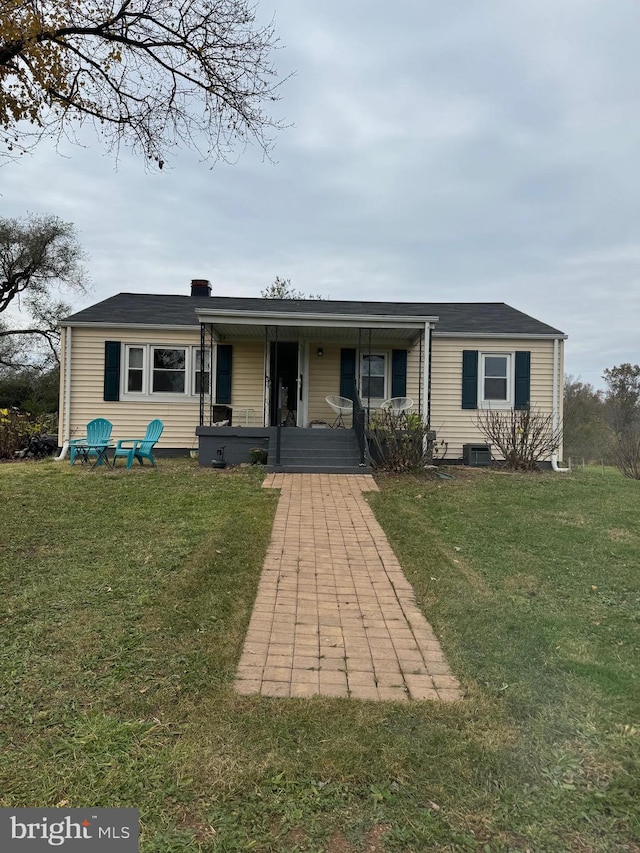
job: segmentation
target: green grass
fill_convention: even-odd
[[[197,469],[196,463],[162,461],[156,470],[90,471],[51,462],[0,465],[0,805],[139,806],[143,851],[427,851],[639,851],[640,697],[638,689],[640,524],[638,484],[610,472],[525,476],[457,470],[452,481],[388,477],[369,498],[467,695],[461,704],[415,703],[409,706],[344,700],[273,700],[235,695],[232,685],[278,495],[260,488],[259,469],[231,473]]]

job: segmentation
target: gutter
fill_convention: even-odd
[[[568,335],[560,332],[548,333],[536,333],[532,332],[524,333],[494,332],[466,331],[466,332],[438,330],[437,327],[433,330],[434,337],[442,338],[492,339],[502,340],[506,339],[529,340],[566,340]]]
[[[240,311],[199,307],[195,309],[199,322],[238,323],[248,325],[316,325],[332,325],[339,327],[356,328],[360,326],[382,327],[389,328],[407,326],[411,328],[421,328],[426,322],[437,323],[440,317],[428,315],[391,315],[343,314],[318,311],[293,312],[289,311]]]

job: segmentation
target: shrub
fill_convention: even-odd
[[[394,413],[390,411],[382,410],[371,416],[367,433],[372,462],[376,467],[393,472],[414,471],[422,468],[432,461],[435,435],[426,425],[419,414],[412,412]]]
[[[249,449],[249,459],[252,465],[259,464],[267,464],[268,453],[266,449],[257,447]]]
[[[616,435],[613,451],[613,457],[615,465],[625,477],[633,479],[640,480],[640,431],[638,428],[630,427]]]
[[[55,416],[45,415],[34,417],[27,413],[12,409],[0,409],[0,458],[13,458],[16,452],[27,445],[30,437],[37,434],[55,429]]]
[[[558,449],[562,438],[562,428],[553,426],[553,415],[530,409],[518,410],[511,409],[506,411],[484,410],[478,414],[477,423],[478,428],[494,448],[498,449],[504,458],[506,467],[512,470],[529,471],[538,470],[540,461],[547,458]]]

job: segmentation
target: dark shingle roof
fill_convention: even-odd
[[[448,332],[489,334],[562,335],[560,331],[503,303],[468,303],[434,302],[424,303],[321,300],[301,300],[228,297],[199,297],[153,294],[121,293],[69,316],[64,322],[79,324],[137,324],[179,326],[199,326],[195,308],[204,308],[223,311],[278,312],[286,311],[295,314],[319,313],[340,315],[399,316],[439,316],[436,332]]]

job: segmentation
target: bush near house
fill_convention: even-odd
[[[435,433],[424,422],[422,416],[414,412],[406,412],[396,413],[392,411],[380,410],[371,415],[366,433],[372,462],[376,469],[397,473],[419,471],[433,461]]]
[[[25,447],[32,436],[44,432],[55,430],[55,416],[49,415],[33,416],[29,413],[5,408],[0,410],[0,459],[14,458],[16,452]]]
[[[526,408],[521,410],[511,409],[505,411],[488,409],[478,412],[477,427],[493,447],[499,450],[504,460],[504,467],[514,471],[535,471],[539,469],[540,462],[548,460],[557,450],[562,441],[562,429],[560,425],[554,426],[552,413],[544,413],[534,409]]]

